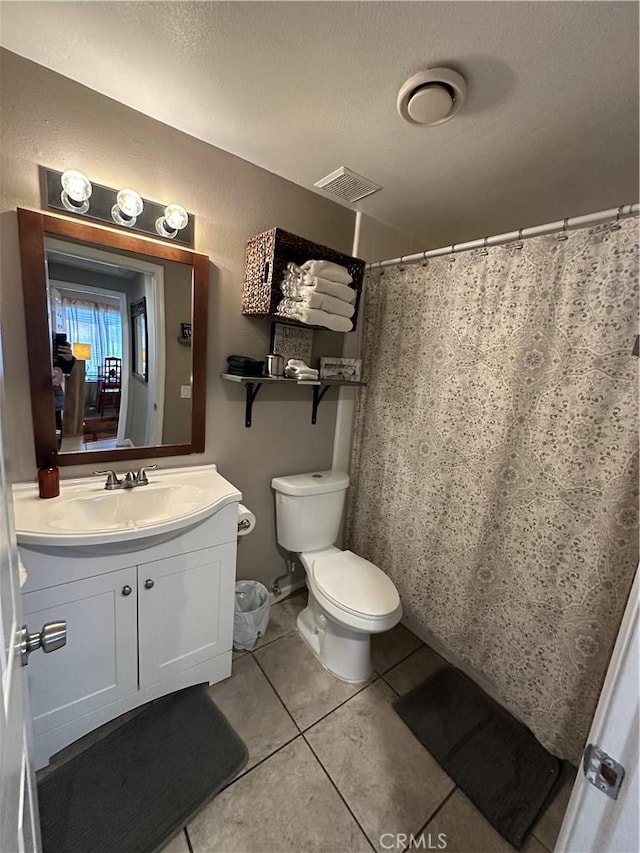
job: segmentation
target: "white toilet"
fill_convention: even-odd
[[[297,626],[300,634],[323,665],[338,678],[348,682],[362,682],[371,675],[370,635],[388,630],[398,623],[403,612],[397,590],[391,580],[374,564],[349,551],[341,551],[333,545],[338,535],[349,477],[342,471],[327,470],[313,473],[272,478],[271,485],[276,493],[277,540],[282,547],[298,555],[305,568],[309,593],[309,605],[298,615]]]

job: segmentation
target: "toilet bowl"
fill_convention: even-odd
[[[333,544],[338,533],[346,489],[349,483],[348,475],[338,471],[324,471],[314,473],[275,478],[271,483],[276,493],[276,517],[279,544],[298,555],[305,569],[309,596],[308,606],[298,616],[297,627],[301,636],[325,668],[345,682],[361,682],[370,677],[372,671],[370,647],[370,635],[388,630],[398,623],[403,612],[397,590],[391,580],[375,565],[350,551],[342,551]]]

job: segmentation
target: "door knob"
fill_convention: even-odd
[[[131,586],[127,584],[122,589],[122,596],[126,596],[130,595],[132,591],[132,587]]]
[[[147,589],[152,589],[154,585],[154,581],[151,579],[147,579],[146,581],[145,579],[144,587]]]
[[[27,666],[30,653],[40,648],[46,653],[52,652],[66,645],[67,639],[67,625],[66,621],[58,621],[45,624],[39,633],[30,634],[26,625],[22,626],[20,639],[21,661],[23,666]]]

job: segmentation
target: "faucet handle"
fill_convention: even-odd
[[[145,485],[149,483],[148,479],[146,475],[146,471],[151,470],[157,469],[157,463],[152,465],[140,467],[135,476],[136,485]]]
[[[116,473],[112,470],[105,470],[103,471],[95,471],[94,474],[97,475],[107,475],[107,480],[105,484],[105,489],[110,490],[116,489],[120,487],[122,481],[118,477]]]

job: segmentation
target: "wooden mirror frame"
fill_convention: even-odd
[[[53,452],[57,455],[57,465],[91,464],[197,453],[205,450],[207,319],[209,257],[190,250],[94,225],[40,212],[17,208],[31,399],[33,427],[37,465],[42,466]],[[187,264],[192,268],[192,395],[191,442],[187,444],[162,445],[95,451],[81,451],[61,454],[57,451],[54,404],[51,388],[51,360],[45,255],[45,236],[53,236],[136,253],[153,258]]]

